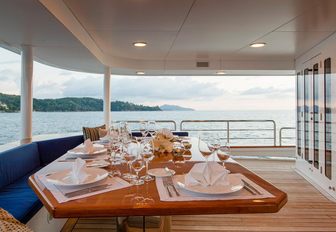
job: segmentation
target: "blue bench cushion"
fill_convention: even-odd
[[[39,155],[38,148],[36,143],[30,143],[32,144],[23,145],[0,153],[0,189],[12,183],[34,170],[40,166],[40,160]]]
[[[70,137],[53,139],[35,142],[38,144],[38,149],[42,166],[44,166],[48,164],[67,152],[69,150],[77,146],[82,143],[84,142],[82,134],[77,136],[72,136]]]
[[[29,176],[39,170],[36,169],[21,178],[13,183],[8,185],[0,190],[0,207],[6,210],[10,213],[17,219],[23,223],[27,223],[30,219],[42,206],[42,204],[28,184],[28,180]]]

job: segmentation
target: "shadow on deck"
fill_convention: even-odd
[[[286,160],[243,160],[238,161],[288,194],[288,203],[278,213],[272,214],[236,214],[189,216],[174,216],[173,221],[172,230],[182,232],[197,232],[206,231],[210,232],[223,231],[252,231],[256,232],[267,231],[336,231],[336,203],[332,202],[325,197],[309,183],[294,171],[294,161]],[[68,228],[63,228],[63,232],[83,232],[96,231],[100,232],[107,231],[115,231],[115,218],[98,218],[96,219],[71,219],[67,224]]]

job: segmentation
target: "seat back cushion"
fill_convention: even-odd
[[[99,138],[99,129],[106,129],[105,125],[102,125],[102,126],[90,128],[91,127],[83,127],[83,133],[84,141],[88,139],[92,140],[90,141],[95,141],[99,140],[100,136]]]
[[[25,175],[40,166],[40,161],[38,149],[36,142],[24,145],[23,145],[0,153],[0,188],[1,188],[11,183]]]
[[[48,164],[58,158],[64,154],[69,150],[77,146],[82,143],[83,143],[83,136],[80,135],[74,136],[62,138],[53,139],[35,142],[38,144],[38,150],[40,155],[41,165],[44,166]]]
[[[173,131],[173,133],[172,131],[173,135],[182,136],[189,136],[189,133],[184,131]],[[142,137],[142,136],[141,132],[135,131],[133,133],[132,131],[132,136],[138,137]],[[150,135],[148,134],[147,136],[149,137]]]

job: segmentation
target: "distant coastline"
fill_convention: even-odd
[[[86,97],[64,97],[66,98],[50,99],[33,99],[33,111],[40,112],[75,112],[98,111],[103,111],[103,100],[94,98]],[[189,111],[194,109],[186,108],[174,105],[163,105],[162,108],[158,106],[148,106],[140,104],[136,104],[128,102],[118,101],[112,101],[111,104],[111,111],[173,111]],[[20,95],[12,95],[0,93],[0,112],[8,112],[8,113],[20,111]]]

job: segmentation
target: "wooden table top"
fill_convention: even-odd
[[[287,194],[261,178],[238,163],[226,163],[226,167],[233,173],[241,173],[274,195],[274,198],[256,199],[252,199],[201,201],[167,202],[160,201],[159,195],[156,187],[155,180],[140,186],[134,186],[89,197],[64,203],[58,203],[48,189],[41,190],[35,180],[33,174],[29,179],[29,183],[41,201],[53,217],[57,218],[80,217],[101,217],[118,216],[141,215],[147,216],[152,215],[189,215],[212,214],[218,214],[261,213],[274,213],[280,210],[284,206],[287,201]],[[181,168],[176,168],[173,163],[154,163],[150,164],[150,168],[166,166],[172,169],[176,170],[177,174],[185,173],[189,171],[195,162],[186,162]]]

